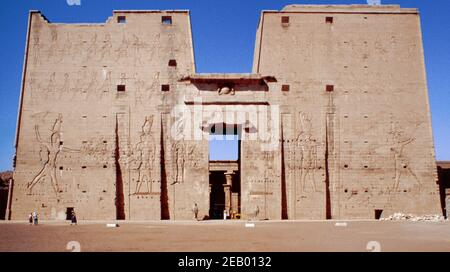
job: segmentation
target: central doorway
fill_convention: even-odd
[[[217,124],[210,127],[209,148],[209,174],[210,201],[209,218],[212,219],[235,218],[240,218],[240,193],[241,189],[240,182],[240,148],[241,144],[240,133],[240,126],[234,125]]]

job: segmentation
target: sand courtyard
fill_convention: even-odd
[[[118,221],[119,227],[107,227],[107,223],[117,223],[102,221],[80,221],[77,226],[71,226],[69,221],[42,221],[38,226],[33,226],[24,221],[16,221],[0,223],[0,252],[67,252],[71,251],[92,252],[116,252],[120,251],[143,252],[290,252],[370,252],[374,251],[389,252],[450,252],[450,222],[374,221],[243,221],[229,221],[212,220],[210,221]]]

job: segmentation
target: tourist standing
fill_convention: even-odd
[[[76,215],[74,211],[72,211],[71,218],[71,225],[77,225],[77,220]]]
[[[198,221],[198,211],[199,211],[197,203],[194,203],[193,211],[195,219]]]
[[[38,214],[35,210],[32,215],[33,219],[34,225],[38,225]]]

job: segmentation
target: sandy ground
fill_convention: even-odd
[[[81,222],[76,226],[70,226],[70,222],[42,222],[37,226],[32,226],[25,222],[13,222],[3,221],[0,225],[0,251],[53,251],[72,251],[67,249],[70,241],[79,243],[81,251],[108,251],[195,252],[237,252],[273,252],[333,251],[346,252],[350,251],[363,252],[375,250],[385,251],[431,251],[450,252],[450,222],[438,223],[427,222],[381,221],[259,221],[255,222],[241,221],[208,221],[196,222],[192,221],[172,222],[119,222],[118,228],[108,228],[105,224],[114,222]],[[254,227],[245,227],[245,223],[254,223]]]

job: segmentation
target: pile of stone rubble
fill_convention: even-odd
[[[429,215],[417,216],[412,214],[394,213],[394,214],[386,218],[382,218],[379,220],[389,221],[393,221],[402,220],[418,222],[420,221],[435,222],[444,222],[445,220],[444,216],[435,214],[433,215]]]

